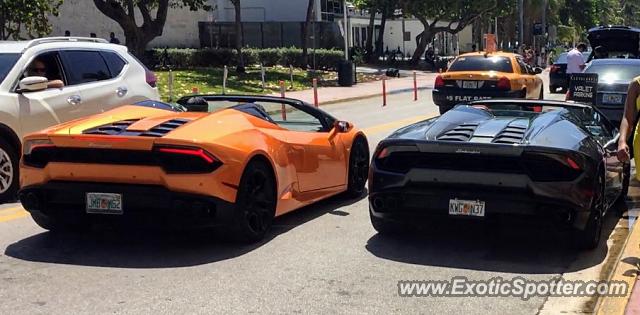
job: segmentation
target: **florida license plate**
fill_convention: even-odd
[[[477,200],[468,200],[450,199],[449,204],[449,215],[464,216],[468,216],[485,217],[485,202]]]
[[[462,87],[465,89],[477,89],[478,87],[478,82],[476,81],[462,81]]]
[[[620,94],[603,94],[602,104],[622,104],[623,102],[623,96]]]
[[[123,213],[122,202],[122,195],[114,193],[102,193],[90,192],[86,194],[86,213],[103,214],[118,214],[118,215]]]

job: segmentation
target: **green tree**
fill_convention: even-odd
[[[399,0],[354,0],[353,3],[356,7],[368,10],[370,15],[369,18],[369,26],[367,34],[367,39],[365,45],[366,54],[365,58],[369,61],[375,60],[381,55],[382,51],[384,34],[386,26],[386,20],[393,15],[396,8],[399,8],[400,2]],[[380,14],[381,18],[380,27],[378,31],[378,40],[374,43],[374,38],[375,20],[376,14]]]
[[[403,9],[406,14],[410,14],[417,18],[422,24],[424,28],[422,32],[416,36],[417,47],[410,62],[415,64],[419,62],[420,58],[424,53],[428,44],[431,43],[435,35],[441,32],[445,32],[455,34],[459,32],[476,20],[484,15],[494,13],[505,4],[506,0],[486,0],[482,1],[472,0],[459,0],[453,1],[431,0],[401,0]]]
[[[59,12],[58,9],[64,0],[0,0],[0,39],[4,40],[11,39],[17,40],[26,38],[21,37],[25,35],[29,38],[41,37],[51,33],[52,28],[48,20],[49,15],[57,16]]]
[[[119,24],[125,35],[126,45],[133,53],[139,57],[143,57],[144,52],[148,43],[155,38],[162,35],[169,9],[188,7],[191,11],[196,11],[202,9],[209,10],[212,8],[207,4],[207,0],[92,0],[99,11]],[[135,14],[136,9],[139,11],[142,18],[142,25],[138,26]]]
[[[315,0],[308,0],[307,7],[305,23],[303,23],[302,30],[301,40],[302,48],[302,56],[305,61],[303,65],[305,68],[309,64],[308,59],[308,50],[309,26],[311,22],[314,17],[314,10]],[[311,35],[315,37],[315,34]]]

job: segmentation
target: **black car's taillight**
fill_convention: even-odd
[[[581,165],[580,159],[574,156],[568,155],[538,154],[525,154],[523,159],[529,176],[533,181],[549,182],[550,181],[572,181],[582,174],[583,168]]]
[[[222,165],[221,161],[208,152],[201,148],[193,147],[161,146],[154,147],[154,156],[158,164],[168,173],[208,173],[213,171]]]

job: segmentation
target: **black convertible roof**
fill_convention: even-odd
[[[490,100],[481,100],[469,102],[467,105],[501,105],[512,104],[534,106],[538,105],[547,106],[569,107],[580,108],[592,108],[592,106],[588,104],[582,103],[578,103],[570,101],[542,100],[516,99],[492,99]]]
[[[207,101],[228,101],[242,103],[248,103],[259,102],[259,101],[289,104],[301,106],[305,106],[314,107],[309,104],[300,100],[291,98],[285,98],[274,96],[250,95],[222,95],[200,94],[190,95],[184,96],[177,101],[178,104],[185,105],[190,98],[197,97],[203,98]]]

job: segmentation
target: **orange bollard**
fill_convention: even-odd
[[[199,93],[199,89],[196,87],[192,87],[192,92],[193,94],[197,94]]]
[[[315,77],[312,81],[314,96],[314,106],[317,108],[319,105],[318,97],[317,84],[318,83],[316,78]]]
[[[280,82],[279,80],[280,85],[281,97],[284,98],[285,98],[285,83],[282,79]],[[285,121],[287,120],[286,113],[286,108],[284,102],[281,106],[282,119]]]
[[[418,100],[418,96],[417,81],[416,73],[414,70],[413,75],[413,79],[414,97],[414,101],[416,101]]]
[[[383,78],[382,81],[382,85],[383,103],[383,107],[387,105],[386,88],[386,78]]]

